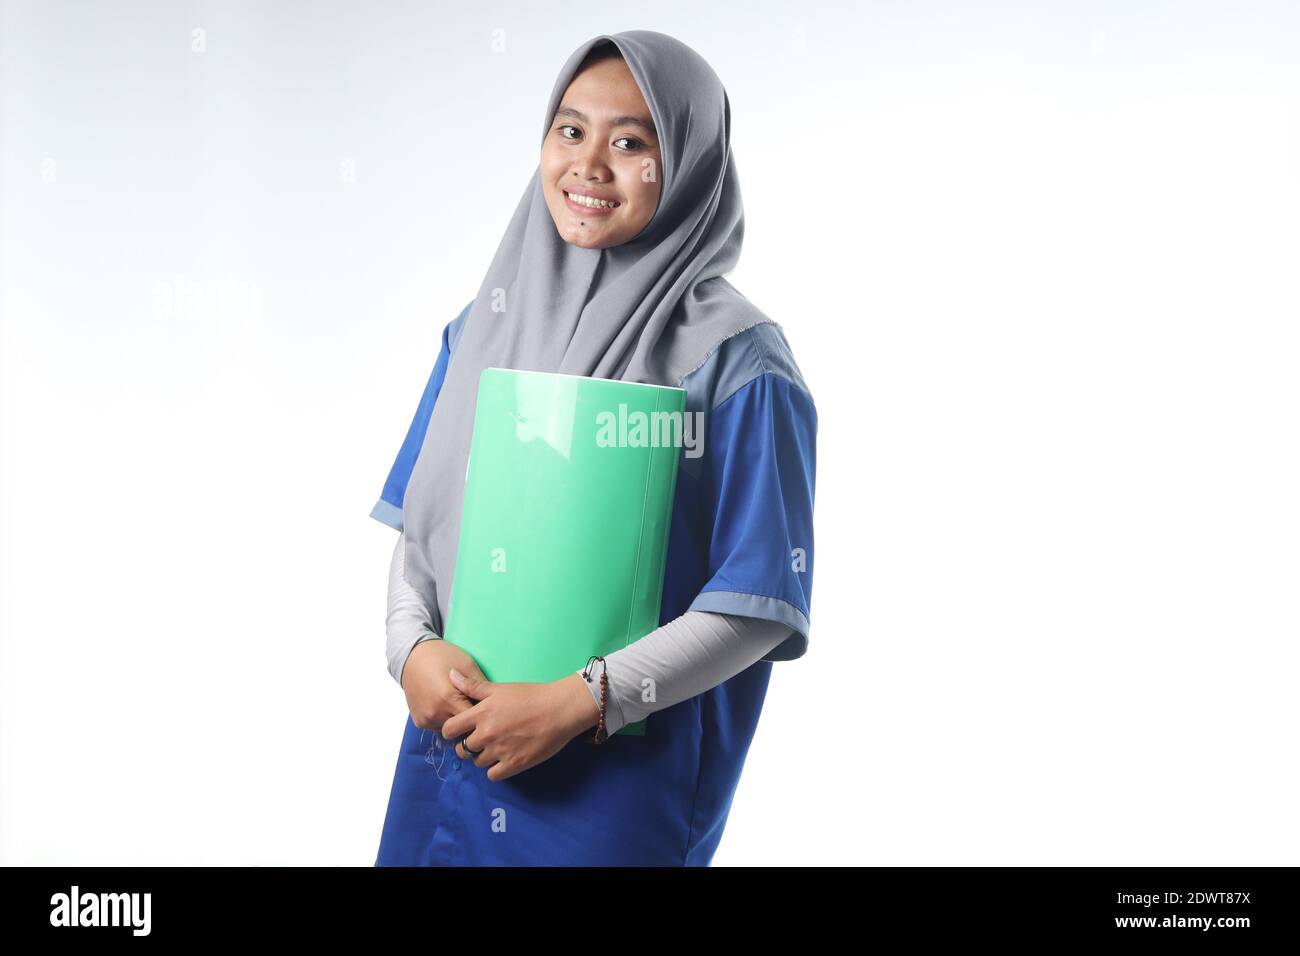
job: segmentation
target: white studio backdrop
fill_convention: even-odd
[[[385,582],[394,533],[368,517],[432,366],[442,328],[474,293],[535,164],[547,93],[568,54],[594,34],[648,28],[676,35],[712,62],[730,93],[748,231],[735,286],[784,327],[819,408],[816,565],[808,656],[779,665],[715,863],[1295,865],[1297,858],[1297,457],[1300,164],[1300,9],[1289,3],[657,3],[85,3],[0,1],[0,864],[373,864],[406,709],[384,660]]]

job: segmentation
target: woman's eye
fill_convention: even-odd
[[[638,148],[642,145],[639,141],[634,138],[627,137],[623,137],[615,142],[621,142],[625,141],[630,142],[637,145],[629,148],[629,150]]]

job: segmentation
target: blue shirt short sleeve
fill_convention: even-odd
[[[440,352],[427,382],[404,440],[391,467],[381,493],[369,515],[399,531],[404,530],[403,507],[405,490],[422,445],[436,401],[446,375],[446,371],[463,322],[470,308],[468,304],[460,315],[445,326],[442,335]]]
[[[813,523],[817,414],[811,395],[805,388],[772,370],[754,377],[712,409],[706,429],[700,487],[705,513],[713,518],[707,549],[707,580],[689,608],[769,619],[787,624],[793,632],[763,660],[794,660],[807,650],[813,567]]]

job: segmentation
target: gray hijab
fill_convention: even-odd
[[[582,44],[569,58],[555,81],[544,120],[543,142],[564,93],[590,50],[609,40],[618,47],[651,112],[661,150],[661,192],[655,213],[636,238],[604,250],[579,247],[561,239],[544,198],[539,164],[523,194],[462,327],[404,496],[404,576],[432,611],[434,631],[443,635],[459,535],[463,491],[480,372],[492,366],[678,386],[724,340],[750,326],[771,321],[723,278],[738,262],[743,236],[743,207],[730,140],[730,102],[719,78],[705,60],[682,42],[660,32],[637,30],[596,37]]]

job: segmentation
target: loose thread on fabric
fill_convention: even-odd
[[[604,744],[609,738],[606,727],[606,719],[608,696],[608,688],[607,667],[604,656],[592,655],[583,671],[583,678],[589,683],[591,682],[591,672],[593,668],[593,662],[599,661],[602,665],[599,717],[596,729],[592,736],[586,740],[591,744]]]
[[[437,732],[431,745],[424,755],[425,762],[432,766],[439,779],[445,782],[446,778],[442,776],[441,769],[445,760],[446,752],[442,735]],[[423,730],[421,737],[421,745],[423,742],[423,735],[429,731]]]

